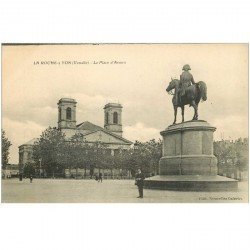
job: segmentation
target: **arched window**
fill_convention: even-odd
[[[71,109],[69,106],[66,110],[66,119],[72,120],[71,119]]]
[[[105,124],[108,124],[109,120],[108,122],[109,118],[108,119],[109,114],[107,113],[105,113]]]
[[[113,117],[113,123],[116,124],[118,123],[118,113],[116,112],[114,112]]]

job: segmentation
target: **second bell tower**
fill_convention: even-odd
[[[118,136],[122,137],[122,105],[118,103],[109,103],[104,106],[104,128],[109,131],[113,133],[118,135]]]

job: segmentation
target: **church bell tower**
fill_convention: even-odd
[[[121,104],[117,103],[109,103],[104,106],[104,128],[109,131],[121,137],[122,137],[122,108]]]
[[[61,98],[58,103],[58,129],[62,130],[67,129],[75,129],[76,127],[76,103],[75,99],[67,98]]]

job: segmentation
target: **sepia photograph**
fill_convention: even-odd
[[[1,180],[1,203],[248,203],[249,192],[248,187],[249,166],[248,161],[249,150],[248,141],[248,61],[249,45],[244,43],[198,44],[158,44],[154,43],[140,44],[20,44],[3,43],[1,47],[2,53],[2,153]]]

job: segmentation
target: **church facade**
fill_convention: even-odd
[[[65,134],[66,139],[71,137],[76,134],[82,134],[84,139],[89,143],[100,142],[106,145],[111,154],[113,155],[120,149],[129,149],[133,143],[123,137],[122,124],[122,105],[118,103],[109,103],[104,106],[104,126],[102,127],[87,121],[82,122],[77,125],[76,118],[77,103],[75,99],[67,98],[62,98],[57,102],[58,108],[58,129]],[[19,146],[19,164],[20,168],[24,167],[27,162],[32,162],[32,149],[36,139],[32,139],[32,140]]]
[[[85,140],[91,143],[92,142],[100,141],[101,142],[108,145],[108,147],[111,151],[112,154],[114,154],[115,150],[121,148],[128,149],[132,143],[132,142],[124,138],[123,139],[122,122],[122,108],[121,104],[115,103],[109,103],[104,106],[104,128],[87,121],[77,124],[76,121],[76,102],[74,99],[66,98],[61,98],[58,103],[58,127],[66,136],[67,139],[78,133],[82,134]]]

